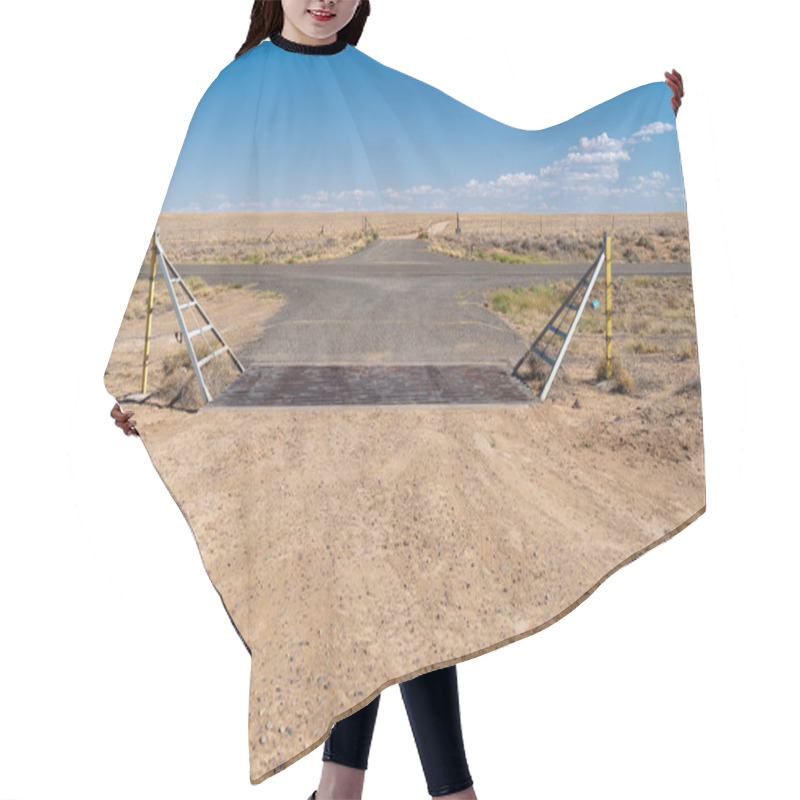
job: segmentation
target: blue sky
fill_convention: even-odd
[[[558,125],[538,131],[527,131],[502,124],[423,82],[385,66],[353,47],[332,55],[311,55],[288,52],[266,41],[223,69],[200,101],[191,121],[162,211],[300,211],[495,212],[574,213],[686,211],[670,89],[663,83],[653,83],[631,90]],[[520,99],[535,89],[522,87]]]

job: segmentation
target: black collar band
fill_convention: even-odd
[[[328,55],[340,52],[346,48],[347,42],[345,38],[340,38],[332,43],[321,45],[310,45],[298,43],[288,39],[276,32],[270,38],[273,44],[287,51],[315,55]]]

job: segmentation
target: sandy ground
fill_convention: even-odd
[[[157,400],[122,406],[135,410],[144,445],[194,532],[206,569],[252,654],[249,730],[251,782],[259,783],[316,748],[327,738],[332,724],[368,703],[387,686],[475,656],[534,633],[568,613],[621,565],[678,531],[705,509],[705,487],[697,357],[680,359],[667,352],[640,356],[635,377],[642,391],[621,395],[589,380],[580,367],[580,344],[576,341],[576,367],[565,369],[546,403],[515,406],[414,406],[174,410]],[[214,317],[234,347],[256,336],[261,322],[280,302],[244,288],[214,297]],[[108,389],[121,400],[141,357],[141,319],[124,321],[113,356]],[[174,342],[174,319],[165,313],[155,319],[154,364]]]

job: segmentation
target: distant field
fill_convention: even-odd
[[[379,236],[414,236],[428,239],[432,250],[449,255],[476,260],[564,263],[590,261],[600,248],[604,230],[612,236],[612,260],[640,263],[690,261],[687,218],[685,212],[642,214],[464,214],[458,216],[459,232],[455,213],[432,214],[428,213],[293,212],[253,213],[166,213],[159,216],[160,240],[171,260],[177,264],[198,264],[297,263],[347,256]]]
[[[506,214],[459,215],[461,234],[456,233],[455,220],[440,233],[432,237],[432,249],[452,256],[509,262],[560,262],[573,263],[593,260],[602,246],[603,232],[611,234],[612,260],[634,263],[667,262],[690,262],[687,215],[681,213],[552,215]]]

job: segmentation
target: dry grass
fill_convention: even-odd
[[[194,296],[204,304],[209,301],[221,300],[233,292],[239,291],[244,288],[242,284],[224,284],[208,285],[200,276],[185,276],[184,281]],[[129,302],[124,313],[124,320],[142,319],[146,318],[147,304],[147,295],[149,291],[149,280],[137,280]],[[155,282],[154,303],[154,314],[173,313],[169,294],[163,279],[159,276]]]
[[[605,358],[598,361],[595,370],[595,381],[600,384],[607,380],[611,381],[611,390],[620,394],[632,394],[635,388],[635,384],[624,362],[618,357],[611,358],[611,365],[610,376],[607,372],[607,362]]]
[[[366,226],[363,214],[357,213],[284,213],[162,213],[159,218],[161,244],[175,264],[241,264],[296,263],[343,257],[359,250],[379,236],[368,216]]]
[[[549,215],[520,213],[462,214],[449,213],[319,212],[165,213],[159,216],[161,242],[175,264],[296,263],[342,257],[361,249],[378,236],[412,236],[428,240],[432,250],[456,257],[500,262],[572,262],[591,261],[600,249],[604,230],[611,234],[613,259],[640,262],[689,262],[688,229],[686,213]]]
[[[196,410],[206,402],[197,382],[187,348],[182,348],[163,357],[156,365],[151,376],[152,398],[167,407],[185,410]],[[240,374],[233,361],[227,353],[222,352],[219,343],[213,337],[209,343],[201,341],[195,345],[196,358],[201,361],[214,350],[220,354],[202,367],[203,379],[212,397],[216,396]]]
[[[558,215],[508,214],[459,215],[460,233],[456,233],[455,222],[438,236],[431,237],[431,249],[456,257],[508,263],[574,263],[593,260],[602,247],[604,231],[611,235],[612,259],[636,263],[690,261],[686,213],[661,213],[657,214],[610,214]]]
[[[600,301],[597,310],[587,304],[555,383],[565,386],[580,383],[601,384],[603,389],[640,396],[657,391],[671,381],[673,385],[689,384],[699,375],[691,278],[687,276],[630,276],[615,278],[612,284],[612,362],[615,371],[610,382],[605,380],[605,284],[601,281],[595,284],[590,298]],[[570,281],[559,280],[523,287],[501,288],[487,295],[486,305],[532,344],[574,286]],[[520,377],[539,388],[550,368],[536,357],[530,357]],[[538,345],[553,357],[562,340],[549,332]],[[571,315],[557,319],[557,324],[566,331]]]
[[[198,410],[204,403],[164,282],[159,280],[156,285],[147,386],[150,404],[186,411]],[[278,292],[258,290],[257,285],[206,285],[202,278],[188,275],[184,280],[234,352],[257,336],[263,323],[282,306],[284,299]],[[141,391],[145,325],[149,280],[138,280],[134,287],[106,370],[105,383],[110,393],[118,399],[137,394]],[[202,368],[204,379],[213,398],[237,377],[239,372],[229,355],[223,352]],[[199,360],[220,347],[219,341],[209,332],[192,339]],[[192,320],[190,311],[186,311],[189,329],[199,327],[199,318]]]
[[[696,341],[686,341],[679,347],[677,355],[678,360],[683,361],[697,358],[697,345]]]
[[[656,342],[639,339],[630,346],[630,350],[637,355],[649,355],[658,353],[662,353],[665,351],[664,347]]]

